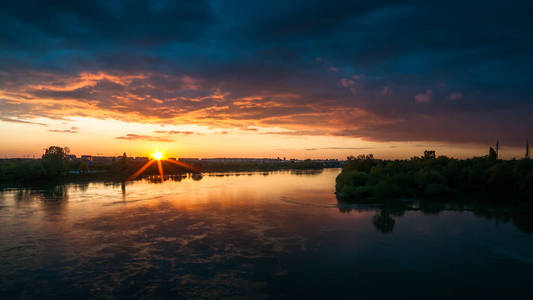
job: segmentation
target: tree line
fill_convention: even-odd
[[[401,199],[410,199],[421,198],[428,199],[447,198],[468,198],[486,201],[514,202],[523,201],[533,204],[533,160],[526,158],[518,160],[499,160],[492,155],[488,156],[461,160],[442,156],[436,157],[434,151],[426,151],[423,157],[415,157],[408,160],[385,160],[375,159],[372,154],[348,157],[345,167],[336,179],[336,193],[340,201],[356,202],[367,201],[384,202]]]
[[[112,163],[105,163],[94,161],[89,163],[88,161],[80,159],[69,159],[69,155],[70,151],[68,147],[50,146],[45,152],[40,159],[8,159],[0,160],[0,181],[27,180],[50,180],[69,177],[91,177],[107,178],[115,180],[124,180],[141,168],[147,161],[137,161],[129,159],[124,152],[122,156],[113,158]],[[249,171],[268,171],[290,169],[320,169],[324,167],[322,163],[310,160],[298,162],[290,161],[275,163],[237,162],[222,162],[218,163],[210,162],[199,162],[192,164],[195,170],[200,170],[204,172]],[[163,162],[165,174],[177,174],[189,172],[192,170],[173,164]],[[154,175],[159,174],[157,164],[153,164],[142,173],[146,175]]]

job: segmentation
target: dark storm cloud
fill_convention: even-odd
[[[212,10],[208,1],[91,1],[27,1],[21,0],[4,3],[1,14],[5,27],[1,36],[8,47],[19,48],[24,48],[32,43],[30,39],[35,38],[37,50],[76,49],[98,48],[105,45],[114,46],[122,44],[129,46],[151,46],[169,42],[180,42],[193,40],[199,38],[212,20]]]
[[[0,103],[3,118],[14,119],[41,116],[59,118],[62,113],[98,117],[111,117],[130,121],[163,120],[222,127],[276,126],[291,130],[276,134],[331,135],[350,136],[379,141],[432,140],[488,143],[499,137],[520,144],[533,129],[532,117],[526,112],[533,111],[530,87],[533,83],[533,40],[529,36],[533,28],[532,3],[525,1],[366,1],[183,1],[7,1],[0,11]]]

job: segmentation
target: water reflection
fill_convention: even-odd
[[[381,210],[381,212],[377,215],[373,216],[372,220],[373,224],[377,230],[383,233],[390,233],[392,232],[394,227],[395,221],[390,215],[390,213],[386,210]]]
[[[68,194],[69,186],[62,184],[56,185],[46,185],[39,188],[19,189],[15,190],[14,196],[17,202],[26,201],[24,202],[37,200],[42,201],[52,201],[59,202],[68,200]],[[77,188],[77,185],[74,185],[69,188]],[[85,191],[82,187],[80,190]]]
[[[443,212],[472,212],[475,216],[505,224],[511,222],[518,229],[522,232],[529,234],[533,234],[533,209],[510,207],[499,205],[464,203],[459,203],[451,201],[447,202],[418,201],[414,203],[399,205],[379,205],[357,204],[349,204],[340,202],[338,206],[339,211],[343,213],[370,211],[376,212],[372,219],[372,223],[377,230],[383,233],[390,233],[393,231],[397,218],[403,216],[407,211],[416,212],[420,212],[425,215],[432,216],[437,216]]]
[[[201,177],[190,175],[160,178],[146,178],[130,182],[98,182],[0,190],[0,294],[2,299],[25,298],[373,298],[397,297],[401,289],[413,290],[414,297],[423,298],[436,290],[449,297],[448,290],[489,298],[517,296],[518,292],[527,292],[533,270],[533,239],[522,232],[531,233],[531,214],[488,207],[469,207],[440,203],[436,207],[424,202],[409,206],[389,207],[338,204],[333,192],[335,177],[340,170],[326,170],[319,172],[268,172],[208,173]]]

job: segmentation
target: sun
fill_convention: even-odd
[[[151,154],[151,155],[154,159],[159,160],[163,159],[163,154],[161,152],[157,151]]]
[[[201,173],[201,170],[195,167],[181,161],[173,159],[166,159],[161,151],[157,150],[149,155],[152,157],[152,158],[136,171],[129,177],[128,177],[127,181],[133,180],[141,174],[148,168],[154,164],[156,164],[160,175],[161,181],[163,183],[165,179],[164,178],[163,162],[173,164],[192,171],[196,174]]]

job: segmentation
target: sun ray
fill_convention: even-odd
[[[157,162],[159,172],[161,180],[161,183],[165,182],[164,181],[164,176],[162,164],[160,159],[158,159]]]
[[[127,179],[128,181],[133,180],[143,173],[144,171],[154,163],[157,163],[158,170],[162,184],[164,181],[164,170],[162,161],[169,162],[196,173],[201,173],[201,170],[189,164],[179,161],[172,159],[166,159],[163,154],[157,150],[149,155],[153,158],[145,164],[140,168],[132,175]]]
[[[164,160],[171,163],[185,168],[198,173],[201,173],[201,170],[191,165],[180,161],[172,160]]]
[[[143,172],[151,165],[155,162],[155,160],[151,160],[144,165],[127,179],[127,181],[134,180],[136,178]]]

